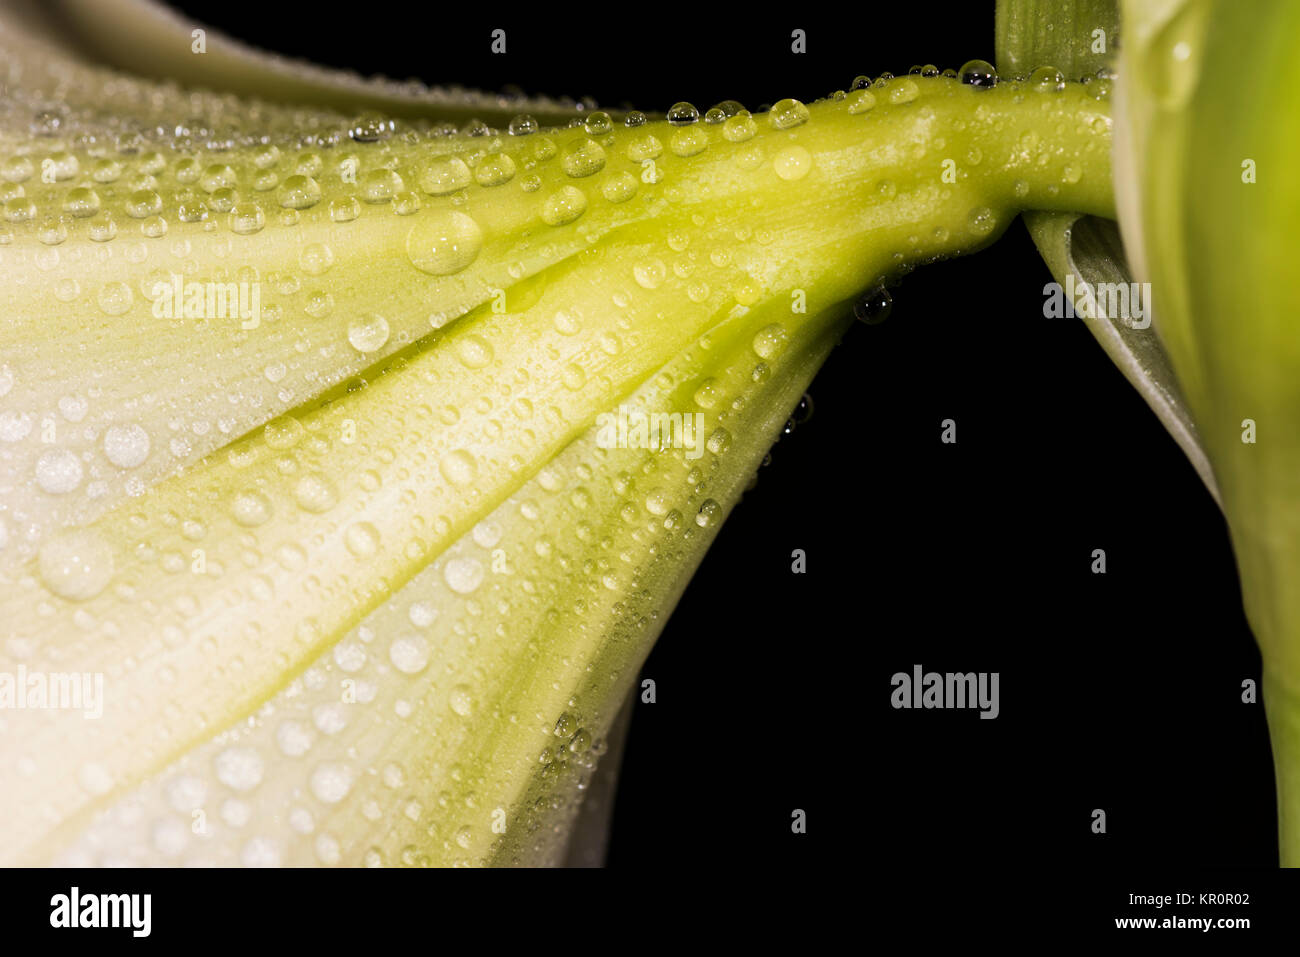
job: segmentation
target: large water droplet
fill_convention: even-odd
[[[578,219],[586,210],[588,203],[587,198],[583,191],[573,186],[564,186],[548,196],[543,205],[542,218],[545,223],[552,226],[565,225]]]
[[[779,178],[788,181],[799,180],[806,176],[812,167],[812,157],[808,150],[802,146],[795,144],[782,150],[773,158],[773,168]]]
[[[405,245],[407,254],[414,266],[424,272],[434,275],[451,275],[464,269],[474,261],[482,248],[483,234],[477,222],[467,214],[453,210],[440,210],[416,223],[408,234]]]
[[[760,330],[755,336],[752,342],[752,346],[756,354],[762,359],[769,360],[776,358],[784,351],[788,344],[789,335],[783,326],[779,324],[771,324]]]
[[[294,497],[297,504],[306,511],[317,514],[325,512],[332,508],[338,501],[337,492],[332,482],[326,477],[318,473],[312,473],[301,477],[295,486]]]
[[[417,674],[427,667],[430,655],[428,642],[421,635],[411,634],[398,637],[389,647],[389,658],[396,669],[405,674]]]
[[[453,558],[447,562],[444,568],[444,579],[451,590],[459,594],[469,594],[477,590],[483,580],[485,572],[484,567],[476,558]]]
[[[699,119],[699,111],[695,106],[685,101],[674,104],[669,110],[666,117],[668,122],[673,125],[679,126],[692,124]]]
[[[420,188],[430,195],[445,195],[468,187],[472,181],[472,173],[463,160],[455,156],[444,156],[432,159],[420,172],[417,179]]]
[[[217,777],[222,783],[236,791],[248,791],[254,789],[262,780],[264,765],[260,754],[253,748],[235,746],[228,748],[219,753],[214,760],[214,767]]]
[[[1059,92],[1065,90],[1065,76],[1053,66],[1040,66],[1029,75],[1029,84],[1036,92]]]
[[[348,341],[354,348],[363,353],[375,352],[384,346],[389,339],[390,329],[388,322],[384,317],[374,313],[370,313],[353,318],[349,323],[347,331]]]
[[[270,501],[261,493],[251,490],[246,490],[236,494],[232,502],[232,515],[238,523],[246,527],[254,527],[262,525],[271,518],[272,508]]]
[[[368,522],[359,522],[349,526],[345,533],[344,539],[347,549],[355,556],[359,558],[366,558],[374,555],[378,550],[380,542],[380,535],[374,525]]]
[[[151,444],[149,434],[138,424],[110,426],[105,432],[103,445],[106,456],[117,467],[127,469],[136,467],[143,463],[149,454]]]
[[[803,124],[809,119],[810,114],[806,105],[796,99],[789,98],[778,101],[772,108],[768,115],[768,122],[773,128],[781,130],[793,128]]]
[[[571,177],[579,178],[592,175],[604,168],[606,161],[605,150],[592,139],[581,139],[569,145],[561,162],[564,172]]]
[[[884,286],[878,286],[863,296],[854,306],[854,312],[855,318],[864,323],[870,325],[880,323],[887,319],[892,309],[892,296]]]
[[[332,762],[322,762],[313,771],[309,781],[312,792],[318,799],[327,804],[336,804],[347,796],[352,787],[353,779],[351,771],[343,765]]]
[[[35,474],[37,483],[43,491],[52,494],[65,494],[79,487],[84,475],[84,469],[77,455],[69,450],[51,449],[41,454],[36,461]]]
[[[975,59],[965,63],[958,72],[960,83],[980,88],[992,88],[998,81],[998,75],[993,66],[986,61]]]
[[[91,529],[78,529],[61,533],[43,543],[38,556],[38,570],[42,581],[49,590],[60,597],[74,601],[83,601],[94,597],[100,593],[112,578],[114,567],[112,548],[99,533]]]
[[[311,177],[300,175],[292,175],[286,179],[280,187],[278,194],[279,203],[283,207],[291,209],[305,209],[316,205],[322,197],[322,190],[318,183]]]
[[[464,486],[472,482],[477,474],[477,463],[473,455],[465,450],[461,449],[452,451],[443,457],[439,464],[440,470],[445,479],[454,485]]]

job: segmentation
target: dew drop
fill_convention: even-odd
[[[283,722],[277,727],[275,735],[277,746],[283,754],[289,757],[299,757],[306,753],[311,747],[315,739],[313,732],[305,725],[298,721],[288,720]]]
[[[73,601],[83,601],[95,597],[106,587],[114,572],[113,550],[99,533],[91,529],[78,529],[60,533],[45,542],[39,552],[37,564],[41,580],[50,591],[62,598]]]
[[[862,297],[854,306],[854,314],[856,319],[865,324],[872,325],[880,323],[887,319],[892,309],[893,300],[891,295],[883,285],[875,288]]]
[[[641,287],[650,290],[658,288],[663,282],[667,275],[667,268],[661,260],[655,259],[636,264],[633,269],[633,274],[636,281]]]
[[[777,102],[768,113],[768,122],[775,129],[782,130],[794,128],[806,122],[809,118],[810,114],[806,105],[796,99],[788,98]]]
[[[373,556],[378,550],[380,542],[380,535],[374,525],[368,522],[358,522],[348,527],[344,536],[345,545],[352,554],[359,558],[367,558]]]
[[[541,216],[544,222],[552,226],[560,226],[575,221],[585,212],[589,201],[582,190],[567,184],[548,196],[543,205]]]
[[[260,754],[254,749],[246,747],[230,747],[218,754],[214,760],[214,767],[218,780],[233,790],[244,792],[252,790],[261,782],[264,771],[264,765]]]
[[[961,83],[983,89],[995,86],[998,81],[998,76],[993,66],[986,61],[975,59],[967,62],[960,68],[958,75]]]
[[[65,494],[79,487],[84,476],[84,471],[81,461],[72,451],[60,449],[43,452],[36,461],[35,470],[36,481],[43,491],[52,494]]]
[[[399,637],[392,642],[389,649],[389,658],[396,669],[405,674],[418,674],[427,667],[429,660],[429,646],[425,638],[419,635],[412,634]]]
[[[246,490],[236,494],[232,502],[232,514],[237,523],[246,527],[257,527],[268,521],[272,513],[272,507],[270,501],[261,493],[251,490]]]
[[[508,131],[510,135],[517,136],[529,135],[537,132],[540,127],[538,121],[532,116],[526,114],[522,114],[514,117],[508,124]]]
[[[126,283],[118,281],[107,283],[97,293],[97,303],[102,312],[109,316],[115,317],[123,314],[130,309],[133,299],[132,291]]]
[[[807,175],[812,166],[812,157],[808,150],[802,146],[796,144],[787,147],[779,152],[773,159],[773,167],[778,177],[783,180],[790,181],[801,179]]]
[[[138,424],[112,426],[105,431],[103,443],[105,453],[111,463],[119,468],[127,469],[136,467],[143,463],[150,452],[151,442],[148,433]]]
[[[602,111],[598,111],[588,115],[584,125],[586,132],[592,136],[603,136],[611,132],[612,126],[612,120],[608,113]]]
[[[586,374],[584,369],[579,365],[575,363],[570,363],[563,369],[562,379],[564,386],[572,391],[576,391],[582,388],[586,381]]]
[[[418,185],[427,194],[440,196],[449,194],[468,187],[473,179],[472,173],[463,160],[455,156],[442,156],[430,160],[417,176]]]
[[[851,92],[847,98],[847,108],[849,113],[855,115],[868,112],[873,109],[876,104],[876,97],[869,89],[858,89]]]
[[[913,102],[919,95],[919,88],[915,81],[908,79],[903,79],[890,86],[888,94],[888,99],[891,104],[899,105]]]
[[[363,353],[375,352],[386,344],[390,335],[390,326],[384,317],[374,313],[369,313],[354,318],[348,323],[347,334],[348,341],[354,348]]]
[[[606,155],[604,149],[593,140],[584,138],[576,141],[566,148],[561,164],[566,175],[576,178],[586,177],[595,174],[606,166]]]
[[[485,367],[491,363],[494,357],[494,351],[490,343],[479,335],[469,334],[457,340],[456,347],[457,357],[464,366],[471,369],[477,369]]]
[[[400,175],[392,169],[377,169],[369,172],[362,178],[359,187],[360,198],[368,204],[377,205],[388,203],[406,188]]]
[[[299,507],[308,512],[315,514],[324,513],[337,504],[338,498],[337,492],[332,482],[321,473],[311,473],[301,477],[295,485],[294,498]]]
[[[330,269],[334,261],[334,255],[331,247],[323,243],[313,243],[304,247],[299,255],[299,264],[303,271],[312,276],[322,275]]]
[[[781,324],[771,324],[758,331],[752,341],[752,347],[757,355],[764,360],[771,360],[783,353],[788,344],[788,333]]]
[[[265,227],[265,213],[259,205],[254,203],[238,203],[230,211],[230,229],[238,235],[250,235],[258,232]]]
[[[473,455],[465,450],[460,449],[450,452],[441,459],[439,466],[441,473],[447,481],[454,485],[464,486],[474,481],[477,474],[477,463]]]
[[[1059,70],[1050,66],[1040,66],[1029,75],[1029,84],[1037,92],[1059,92],[1065,90],[1065,77]]]
[[[675,131],[670,139],[669,148],[673,155],[684,158],[696,155],[703,151],[708,145],[708,137],[704,130],[697,127],[688,127]]]
[[[479,164],[474,173],[475,180],[484,187],[493,187],[506,184],[514,177],[517,167],[513,160],[508,154],[498,153],[485,157]]]
[[[725,139],[733,143],[743,142],[752,138],[757,133],[757,125],[748,111],[743,110],[728,118],[724,123],[722,132]]]
[[[353,221],[360,215],[360,204],[354,196],[338,197],[331,201],[329,207],[330,218],[335,222],[344,223]]]
[[[63,207],[64,211],[75,218],[86,218],[97,214],[101,207],[101,199],[95,191],[86,187],[78,187],[69,191],[65,199]]]
[[[614,203],[623,203],[634,196],[638,187],[636,178],[629,173],[624,171],[610,177],[605,181],[601,188],[602,194],[607,201]]]
[[[580,331],[581,324],[577,317],[570,312],[565,310],[558,310],[552,320],[557,331],[566,336],[573,335]]]
[[[287,414],[266,424],[263,429],[263,438],[269,448],[276,450],[283,450],[291,448],[299,442],[306,435],[306,430],[299,420],[292,415]]]
[[[470,594],[477,590],[483,580],[485,572],[484,567],[476,558],[453,558],[444,565],[444,580],[450,589],[459,594]]]
[[[477,222],[467,214],[453,210],[440,210],[414,225],[407,236],[405,244],[407,255],[417,269],[433,275],[451,275],[461,271],[471,264],[479,254],[483,243],[483,233]]]
[[[722,510],[720,505],[715,499],[706,499],[701,505],[695,518],[696,523],[699,527],[706,528],[712,526],[720,519]]]
[[[314,768],[309,782],[312,793],[321,801],[327,804],[336,804],[345,798],[351,789],[353,782],[352,772],[343,765],[332,762],[323,762]]]
[[[320,185],[312,178],[304,175],[292,175],[286,179],[279,189],[278,195],[279,203],[282,207],[292,209],[307,209],[317,204],[323,195]]]
[[[131,218],[141,219],[158,214],[162,208],[162,201],[160,196],[152,190],[137,190],[128,197],[125,207],[127,213]]]
[[[671,125],[678,126],[690,125],[696,122],[700,115],[698,109],[688,102],[678,102],[669,109],[666,118]]]

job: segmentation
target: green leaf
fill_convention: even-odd
[[[1121,299],[1121,308],[1105,310],[1088,306],[1098,300],[1094,292],[1099,287],[1122,287],[1130,290],[1135,282],[1128,268],[1117,223],[1099,217],[1066,213],[1026,213],[1026,225],[1054,277],[1065,288],[1073,288],[1076,310],[1108,356],[1138,391],[1186,455],[1216,501],[1218,497],[1213,472],[1199,440],[1198,433],[1167,356],[1151,322],[1148,302],[1142,316],[1135,315],[1132,298]],[[1066,287],[1067,277],[1074,281]]]

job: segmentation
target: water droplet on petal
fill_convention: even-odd
[[[454,210],[439,210],[415,224],[408,234],[405,244],[407,255],[416,268],[433,275],[450,275],[462,271],[474,261],[482,248],[483,234],[477,222],[467,214]]]
[[[144,462],[150,451],[151,444],[149,434],[138,424],[111,426],[105,431],[103,445],[106,456],[116,466],[124,469],[135,468]]]
[[[384,346],[389,339],[390,329],[388,322],[384,317],[374,313],[354,317],[349,323],[347,331],[348,341],[354,348],[363,353],[375,352]]]
[[[569,184],[557,190],[545,199],[541,215],[544,222],[552,226],[560,226],[575,221],[585,212],[588,204],[585,192]]]
[[[99,533],[91,529],[79,529],[60,533],[45,542],[40,549],[37,562],[40,578],[49,590],[60,597],[74,601],[83,601],[94,597],[100,593],[112,578],[114,567],[112,548]]]

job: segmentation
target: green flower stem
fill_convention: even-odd
[[[1300,697],[1265,664],[1263,676],[1263,697],[1274,761],[1278,812],[1280,864],[1286,867],[1300,866]]]

